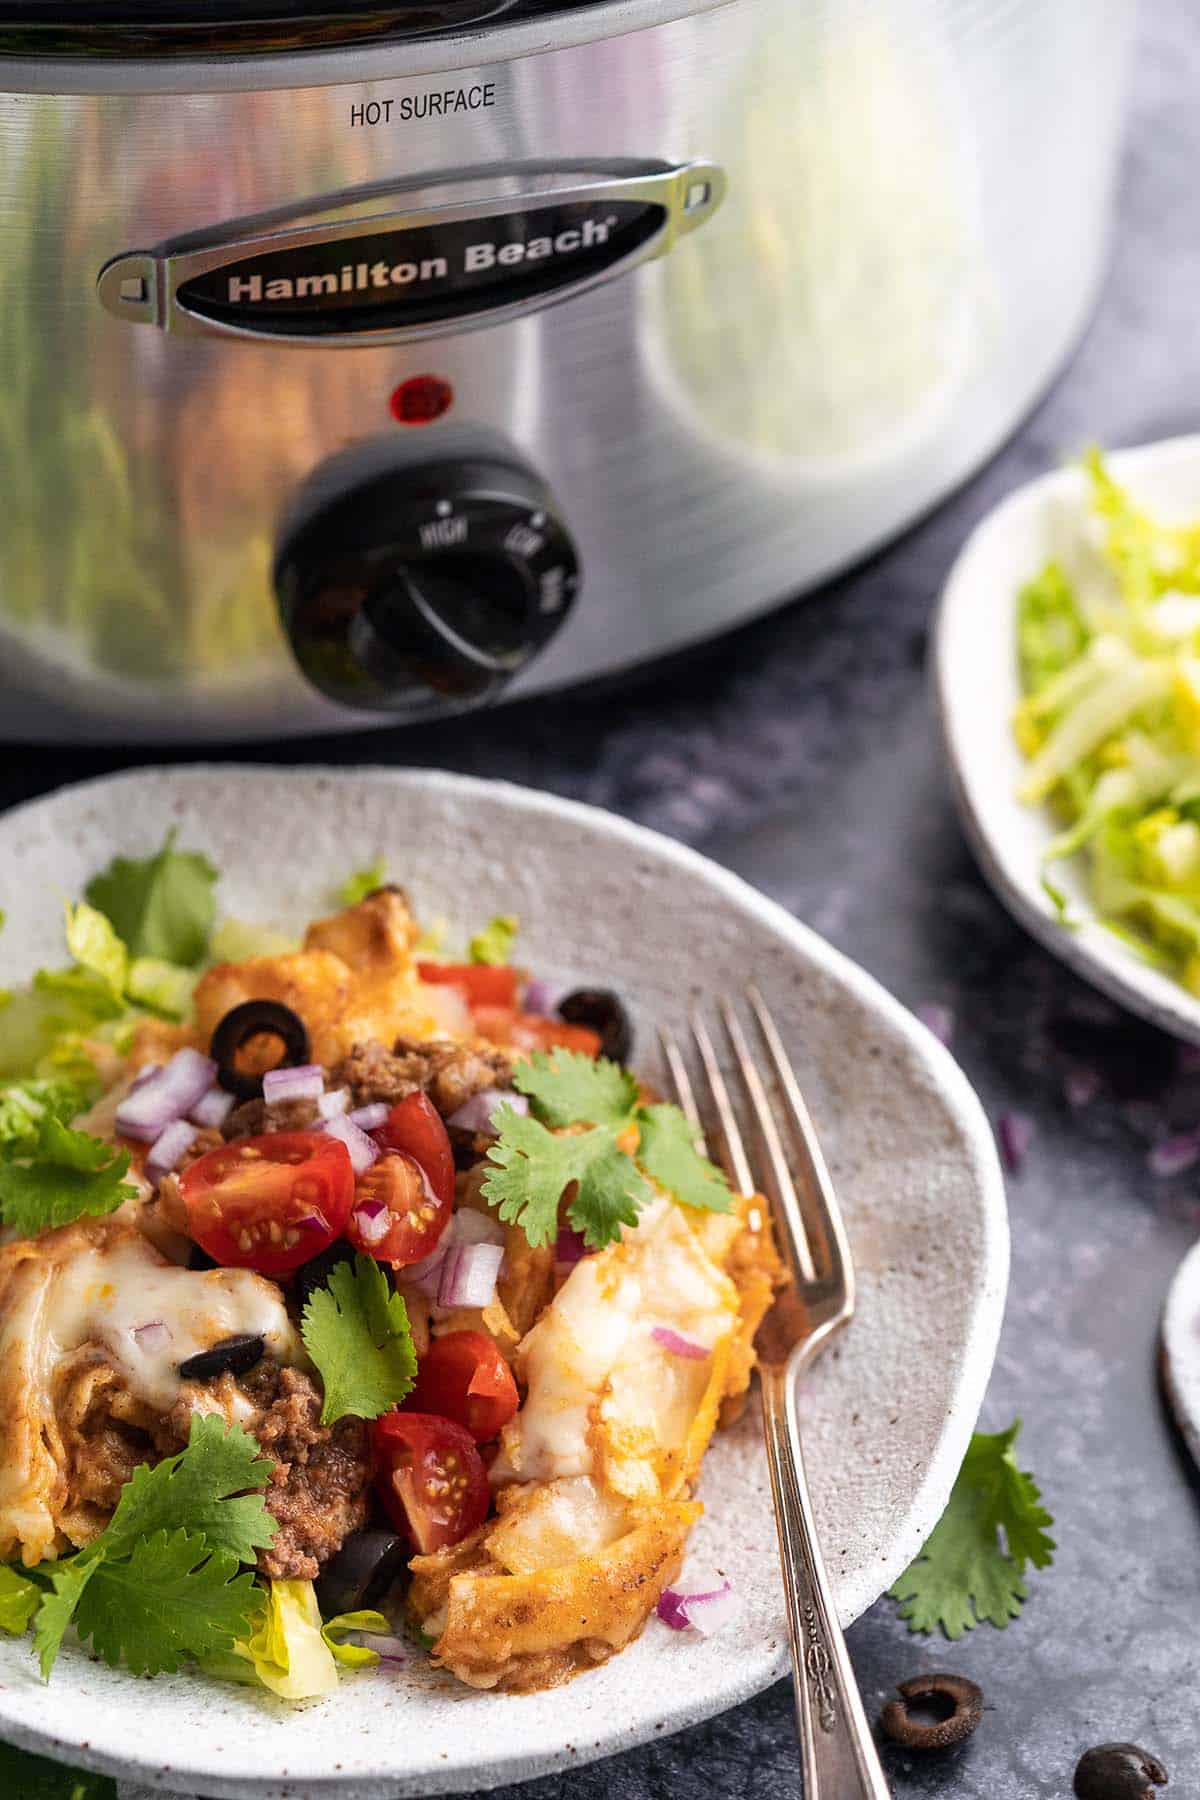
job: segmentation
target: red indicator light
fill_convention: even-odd
[[[451,384],[443,379],[432,375],[420,375],[409,378],[397,386],[391,396],[389,404],[391,415],[399,424],[416,425],[429,423],[444,415],[453,403],[454,393]]]

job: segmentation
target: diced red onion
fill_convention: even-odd
[[[669,1587],[663,1590],[656,1609],[659,1618],[673,1630],[681,1630],[691,1627],[707,1637],[726,1624],[738,1612],[738,1602],[730,1582],[726,1578],[719,1586],[693,1591]]]
[[[272,1069],[264,1073],[262,1083],[264,1100],[269,1104],[303,1100],[318,1101],[324,1091],[324,1070],[318,1065],[309,1064]]]
[[[939,1003],[927,1002],[917,1007],[916,1015],[942,1045],[949,1047],[953,1038],[957,1019],[952,1009]]]
[[[427,1257],[398,1271],[396,1278],[401,1285],[413,1290],[432,1302],[437,1302],[443,1268],[450,1253],[450,1247],[443,1239],[438,1248]]]
[[[115,1117],[117,1132],[152,1144],[170,1123],[185,1116],[208,1091],[216,1077],[216,1064],[192,1048],[182,1048],[171,1059],[129,1090],[119,1104]]]
[[[155,1141],[147,1156],[145,1167],[146,1178],[152,1183],[157,1182],[163,1175],[176,1169],[198,1135],[198,1126],[178,1118],[167,1126]]]
[[[506,1239],[505,1227],[492,1215],[482,1213],[471,1207],[462,1207],[453,1213],[447,1229],[447,1241],[459,1245],[487,1244],[504,1246]]]
[[[1096,1069],[1080,1067],[1068,1071],[1064,1081],[1064,1094],[1068,1104],[1072,1110],[1081,1110],[1090,1104],[1100,1092],[1103,1082],[1100,1074]]]
[[[686,1359],[699,1360],[707,1359],[711,1354],[711,1348],[696,1340],[689,1338],[669,1327],[654,1326],[650,1336],[670,1353]]]
[[[1173,1135],[1158,1142],[1150,1150],[1147,1161],[1152,1174],[1160,1178],[1169,1178],[1184,1172],[1200,1161],[1200,1132]]]
[[[449,1251],[442,1268],[438,1292],[438,1305],[449,1308],[483,1308],[490,1304],[495,1295],[496,1283],[503,1257],[503,1251],[499,1245],[476,1243],[453,1246]]]
[[[391,1109],[385,1102],[377,1102],[356,1109],[346,1114],[350,1121],[362,1131],[370,1132],[378,1129],[386,1123]]]
[[[317,1233],[323,1235],[329,1233],[329,1223],[323,1214],[317,1210],[313,1211],[292,1222],[291,1228],[302,1233]]]
[[[527,1097],[513,1090],[493,1088],[482,1090],[474,1095],[449,1116],[447,1123],[460,1129],[478,1133],[496,1133],[492,1118],[502,1105],[507,1105],[521,1115],[528,1114],[529,1104]]]
[[[404,1642],[397,1637],[360,1629],[345,1632],[342,1641],[347,1644],[374,1651],[382,1661],[403,1664],[406,1660],[406,1648]]]
[[[206,1128],[219,1129],[236,1104],[235,1096],[215,1084],[192,1107],[189,1115],[194,1124]]]
[[[166,1346],[171,1340],[173,1334],[163,1320],[154,1320],[131,1330],[131,1334],[139,1349],[145,1354],[150,1355],[155,1354]]]
[[[353,1212],[352,1219],[359,1236],[367,1245],[372,1246],[382,1242],[391,1228],[391,1210],[381,1201],[371,1199],[360,1202]]]
[[[555,1251],[555,1264],[562,1267],[572,1267],[589,1253],[583,1234],[568,1225],[563,1225],[560,1229],[556,1240]]]
[[[378,1158],[381,1152],[378,1145],[347,1117],[335,1117],[325,1121],[323,1129],[328,1134],[338,1139],[346,1145],[355,1174],[362,1175]]]
[[[318,1099],[317,1104],[319,1116],[326,1120],[349,1113],[350,1094],[348,1089],[340,1088],[323,1093]]]
[[[1017,1173],[1031,1144],[1035,1130],[1033,1122],[1028,1116],[1015,1112],[1006,1112],[999,1117],[996,1124],[996,1133],[1003,1163],[1009,1173]]]
[[[523,998],[523,1010],[528,1013],[543,1016],[551,1016],[556,1012],[560,1002],[570,989],[566,984],[536,977],[527,984]]]

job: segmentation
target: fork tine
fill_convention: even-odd
[[[784,1214],[802,1277],[808,1282],[816,1282],[817,1275],[807,1230],[771,1105],[738,1017],[727,1000],[721,1000],[720,1007],[722,1016],[765,1150],[772,1179],[773,1195]]]
[[[792,1065],[772,1016],[757,986],[747,988],[747,999],[753,1011],[771,1060],[804,1163],[805,1185],[810,1198],[821,1214],[820,1223],[829,1249],[840,1263],[840,1272],[849,1289],[853,1281],[853,1266],[840,1207],[821,1147]]]
[[[667,1026],[659,1026],[659,1037],[663,1055],[671,1077],[678,1104],[702,1142],[705,1140],[705,1133],[686,1064],[677,1040]]]
[[[737,1119],[707,1026],[698,1008],[693,1006],[691,1013],[691,1028],[711,1092],[719,1124],[721,1159],[731,1182],[738,1193],[749,1195],[757,1191]]]

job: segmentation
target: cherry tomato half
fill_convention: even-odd
[[[358,1249],[394,1267],[415,1263],[432,1253],[447,1224],[452,1210],[452,1197],[439,1197],[416,1158],[402,1151],[388,1149],[356,1180],[354,1202],[346,1229],[346,1237]]]
[[[237,1139],[203,1155],[185,1168],[179,1180],[191,1236],[221,1265],[251,1268],[265,1275],[288,1274],[336,1241],[347,1223],[354,1191],[354,1174],[347,1149],[340,1140],[318,1132],[281,1132]]]
[[[407,1534],[422,1555],[462,1541],[486,1519],[491,1495],[486,1470],[474,1443],[465,1428],[437,1415],[393,1411],[376,1420],[372,1429],[377,1485],[383,1505],[396,1528]]]
[[[392,1107],[387,1120],[373,1135],[384,1149],[403,1152],[413,1159],[423,1171],[436,1198],[447,1205],[452,1204],[455,1190],[455,1169],[453,1151],[442,1119],[426,1094],[418,1091]]]
[[[421,980],[433,984],[454,986],[462,992],[471,1008],[482,1005],[516,1006],[518,980],[517,971],[509,965],[464,964],[419,961],[417,967]]]
[[[598,1056],[602,1047],[600,1035],[591,1028],[544,1016],[522,1013],[510,1008],[495,1006],[480,1006],[472,1010],[472,1023],[481,1037],[499,1045],[522,1052],[563,1048],[594,1057]]]
[[[477,1443],[493,1440],[518,1410],[519,1394],[511,1370],[493,1340],[481,1331],[465,1330],[452,1332],[434,1339],[420,1364],[416,1384],[404,1405],[418,1412],[441,1415],[463,1426]]]

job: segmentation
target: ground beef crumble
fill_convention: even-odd
[[[228,1115],[221,1129],[225,1141],[272,1132],[308,1130],[319,1124],[320,1116],[316,1102],[311,1100],[286,1100],[269,1103],[260,1096],[240,1104]]]
[[[330,1088],[349,1087],[355,1108],[380,1101],[392,1105],[418,1091],[426,1092],[441,1115],[446,1118],[478,1092],[511,1085],[512,1062],[502,1049],[444,1041],[423,1041],[398,1038],[390,1052],[377,1040],[357,1044],[329,1073]]]
[[[301,1371],[264,1362],[242,1379],[242,1386],[266,1410],[251,1428],[266,1455],[276,1462],[265,1502],[280,1526],[271,1546],[259,1554],[259,1571],[273,1579],[313,1579],[350,1533],[366,1524],[369,1512],[370,1462],[367,1429],[362,1420],[347,1417],[328,1428],[319,1423],[321,1399],[312,1379]]]

